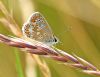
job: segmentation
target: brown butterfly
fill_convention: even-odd
[[[43,15],[38,12],[36,12],[32,14],[29,18],[27,22],[23,25],[22,30],[24,36],[29,38],[32,39],[36,40],[37,41],[42,42],[48,45],[52,46],[52,45],[57,43],[58,42],[58,38],[55,38],[57,37],[53,35],[55,34],[53,34],[51,29],[44,17],[42,16]]]

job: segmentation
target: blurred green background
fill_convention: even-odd
[[[43,14],[46,19],[47,20],[55,35],[59,38],[60,42],[56,45],[56,47],[65,51],[68,53],[72,54],[73,53],[86,60],[94,65],[99,69],[100,67],[100,24],[100,1],[98,0],[0,0],[5,6],[7,10],[13,14],[13,16],[16,22],[19,26],[21,30],[21,28],[23,24],[34,11],[38,11]],[[26,55],[26,53],[22,52],[18,49],[13,47],[8,46],[4,44],[0,43],[0,77],[27,77],[26,72],[27,60],[29,61],[27,62],[31,61],[31,59],[27,59]],[[95,76],[85,74],[74,68],[69,67],[59,63],[59,62],[53,60],[48,58],[44,58],[49,66],[52,77],[97,77]],[[0,33],[6,35],[11,36],[15,36],[4,24],[0,23]],[[31,73],[35,74],[34,75],[33,77],[43,77],[37,65],[33,63],[34,66],[36,66],[31,68],[35,71]],[[0,10],[0,18],[3,18],[4,16]],[[20,71],[16,68],[20,67],[21,69]]]

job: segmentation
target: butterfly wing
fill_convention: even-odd
[[[48,24],[44,17],[38,12],[36,12],[32,14],[29,18],[27,23],[25,23],[22,29],[23,33],[25,36],[35,40],[38,41],[49,44],[51,44],[51,45],[56,43],[57,41],[56,37],[54,36],[51,30],[51,29]]]

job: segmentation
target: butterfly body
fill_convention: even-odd
[[[52,45],[57,43],[58,42],[58,38],[57,40],[56,35],[55,37],[53,33],[52,32],[52,31],[44,17],[38,12],[36,12],[32,14],[29,18],[27,22],[23,25],[22,29],[24,36],[29,38],[32,39],[36,40],[37,41],[42,42],[48,45]]]

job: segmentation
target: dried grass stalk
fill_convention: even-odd
[[[1,34],[0,35],[0,42],[1,42],[8,45],[19,48],[21,48],[29,51],[26,52],[28,53],[40,55],[44,55],[43,56],[51,58],[55,60],[60,61],[63,63],[72,67],[80,68],[82,71],[82,72],[93,75],[100,75],[100,71],[94,66],[90,63],[77,56],[74,57],[74,56],[67,53],[59,49],[56,49],[49,47],[42,43],[40,45],[40,42],[36,43],[38,42],[34,43],[36,42],[32,43],[30,42],[22,39],[20,38],[13,38],[5,36]],[[44,67],[42,68],[46,68],[48,67]],[[40,66],[42,65],[40,64],[39,64]]]

